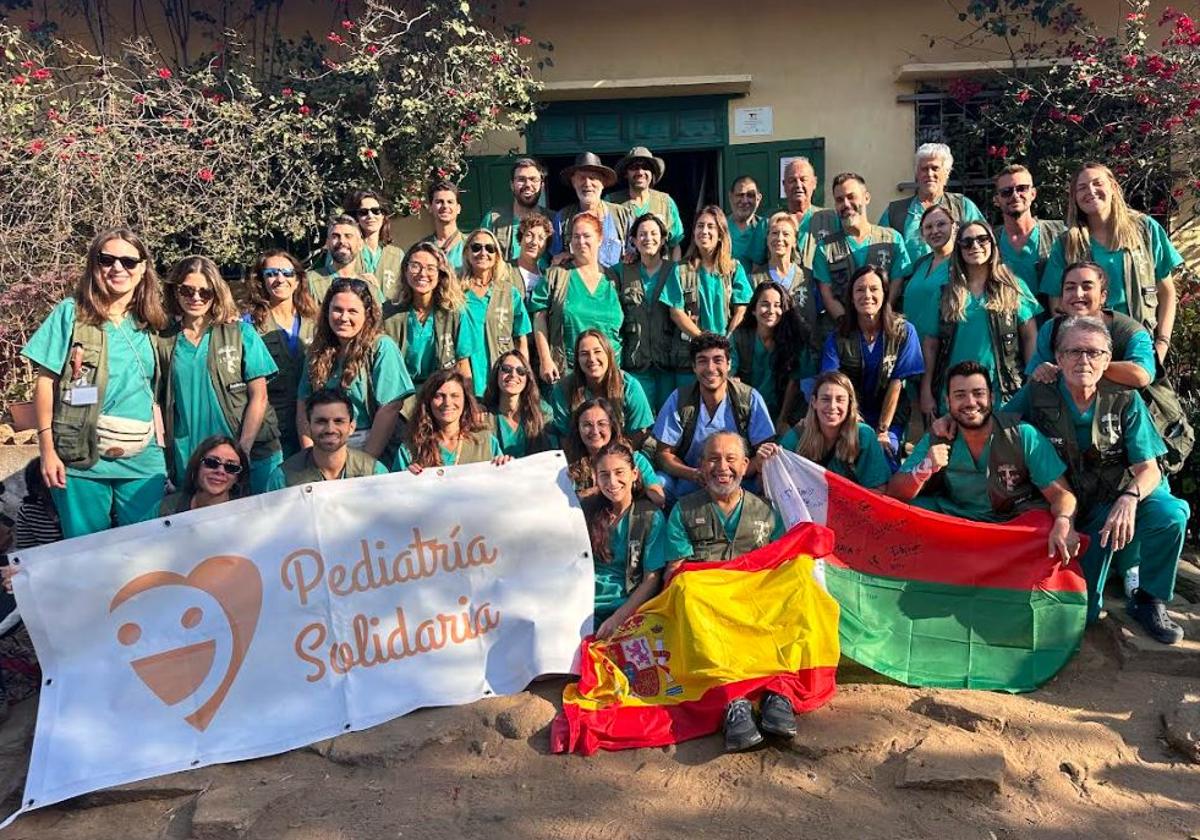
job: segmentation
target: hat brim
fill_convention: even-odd
[[[571,186],[571,182],[574,174],[580,171],[592,171],[600,174],[602,183],[605,188],[613,186],[616,182],[618,177],[616,172],[610,167],[587,164],[585,165],[575,165],[568,167],[561,172],[560,176],[562,180],[566,185]]]
[[[665,161],[657,157],[645,157],[639,156],[620,160],[617,166],[616,173],[618,178],[624,178],[627,170],[629,166],[636,162],[644,163],[649,165],[653,174],[653,182],[659,182],[665,173]]]

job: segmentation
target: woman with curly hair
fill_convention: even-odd
[[[767,406],[777,427],[787,426],[799,389],[797,380],[802,373],[801,358],[808,353],[808,329],[801,318],[793,297],[782,284],[771,280],[759,284],[751,297],[746,316],[732,335],[731,375],[758,390]]]
[[[422,386],[408,430],[408,440],[398,451],[393,469],[397,471],[406,469],[417,475],[427,468],[491,461],[497,467],[513,460],[502,452],[497,438],[487,430],[483,409],[471,393],[465,377],[457,371],[442,370],[434,373]]]
[[[248,282],[248,312],[242,319],[254,326],[278,369],[276,375],[267,382],[268,402],[275,411],[283,457],[288,458],[300,449],[296,425],[295,402],[305,357],[313,338],[319,307],[304,280],[304,269],[299,260],[284,249],[274,249],[263,252],[256,260]]]
[[[516,458],[554,448],[557,444],[557,439],[551,428],[551,409],[541,398],[536,378],[524,356],[517,350],[511,350],[500,357],[492,367],[482,402],[485,411],[487,428],[498,440],[503,453]]]
[[[250,495],[250,463],[245,452],[238,447],[236,441],[225,435],[214,435],[207,438],[196,447],[187,466],[182,483],[177,491],[164,498],[159,508],[159,516],[165,516],[222,503]]]
[[[415,390],[396,343],[382,333],[380,307],[367,283],[359,279],[341,278],[333,282],[323,301],[314,338],[306,359],[295,409],[302,448],[312,447],[304,401],[312,392],[326,388],[339,388],[346,391],[354,406],[355,433],[351,436],[350,445],[378,458],[388,444],[399,416],[399,402]]]
[[[374,277],[382,292],[385,302],[394,300],[403,282],[402,262],[404,250],[391,243],[389,216],[381,194],[371,189],[360,189],[349,194],[344,203],[345,211],[357,220],[362,236],[362,246],[358,256],[363,273]]]
[[[602,396],[585,400],[572,411],[568,434],[563,437],[563,446],[568,463],[568,476],[572,481],[579,496],[583,498],[596,492],[592,460],[602,447],[613,441],[628,443],[624,437],[613,405]],[[643,486],[648,497],[660,506],[665,505],[665,494],[662,481],[648,458],[635,449],[633,457]]]
[[[629,373],[620,369],[612,346],[603,333],[595,329],[588,329],[580,333],[575,343],[573,370],[554,386],[551,397],[556,432],[561,436],[568,434],[570,414],[577,406],[589,398],[604,397],[613,407],[623,433],[635,448],[640,446],[654,422],[655,417],[640,382]]]

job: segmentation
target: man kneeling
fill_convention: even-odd
[[[312,393],[304,404],[314,446],[294,454],[277,467],[268,480],[266,490],[271,491],[318,481],[360,477],[388,472],[387,468],[365,452],[349,448],[348,441],[355,428],[352,403],[346,394],[340,390],[325,389]]]
[[[734,432],[715,432],[704,441],[699,471],[704,488],[680,499],[667,521],[665,557],[669,575],[685,560],[723,562],[754,550],[782,536],[785,530],[781,517],[764,499],[742,488],[742,480],[749,466],[749,453],[744,438]],[[762,732],[790,738],[797,732],[794,711],[788,698],[766,691],[761,704],[761,730],[755,725],[751,702],[743,697],[732,701],[726,710],[724,725],[725,744],[727,751],[739,751],[751,748],[764,740]]]

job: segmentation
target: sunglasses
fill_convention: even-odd
[[[229,461],[224,461],[218,458],[211,456],[206,456],[201,459],[201,464],[206,468],[213,470],[222,469],[227,475],[236,476],[242,472],[242,466],[239,462]]]
[[[212,289],[183,285],[178,285],[176,288],[176,293],[179,298],[186,299],[196,299],[202,302],[208,302],[214,299],[215,293]]]
[[[100,252],[97,256],[96,260],[98,265],[103,268],[112,268],[118,261],[126,271],[131,271],[144,261],[142,257],[118,256],[104,252]]]
[[[959,239],[958,244],[960,248],[967,249],[976,246],[983,248],[991,245],[993,239],[988,235],[982,234],[971,237],[963,237]]]
[[[1011,197],[1014,193],[1024,195],[1034,188],[1031,184],[1019,184],[997,190],[997,194],[1002,198],[1006,199]]]
[[[502,375],[516,375],[521,377],[525,377],[529,374],[527,368],[521,365],[501,364],[499,370]]]
[[[292,268],[264,268],[261,273],[264,280],[270,280],[278,277],[282,277],[290,280],[296,276],[296,271]]]
[[[356,215],[360,217],[367,216],[381,216],[383,213],[383,209],[379,207],[363,207],[356,210]]]
[[[356,278],[345,278],[335,281],[330,288],[330,293],[343,292],[348,290],[363,294],[369,291],[368,284],[363,280]]]
[[[473,242],[470,246],[470,250],[472,254],[477,254],[484,252],[493,255],[497,253],[497,249],[492,243]]]

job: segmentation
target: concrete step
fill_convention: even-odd
[[[1149,637],[1137,622],[1127,614],[1123,599],[1106,596],[1104,604],[1107,616],[1101,620],[1101,625],[1106,628],[1114,640],[1122,669],[1146,671],[1167,675],[1200,677],[1200,604],[1188,603],[1179,598],[1174,599],[1168,609],[1168,613],[1184,630],[1184,639],[1176,645],[1164,645]]]

